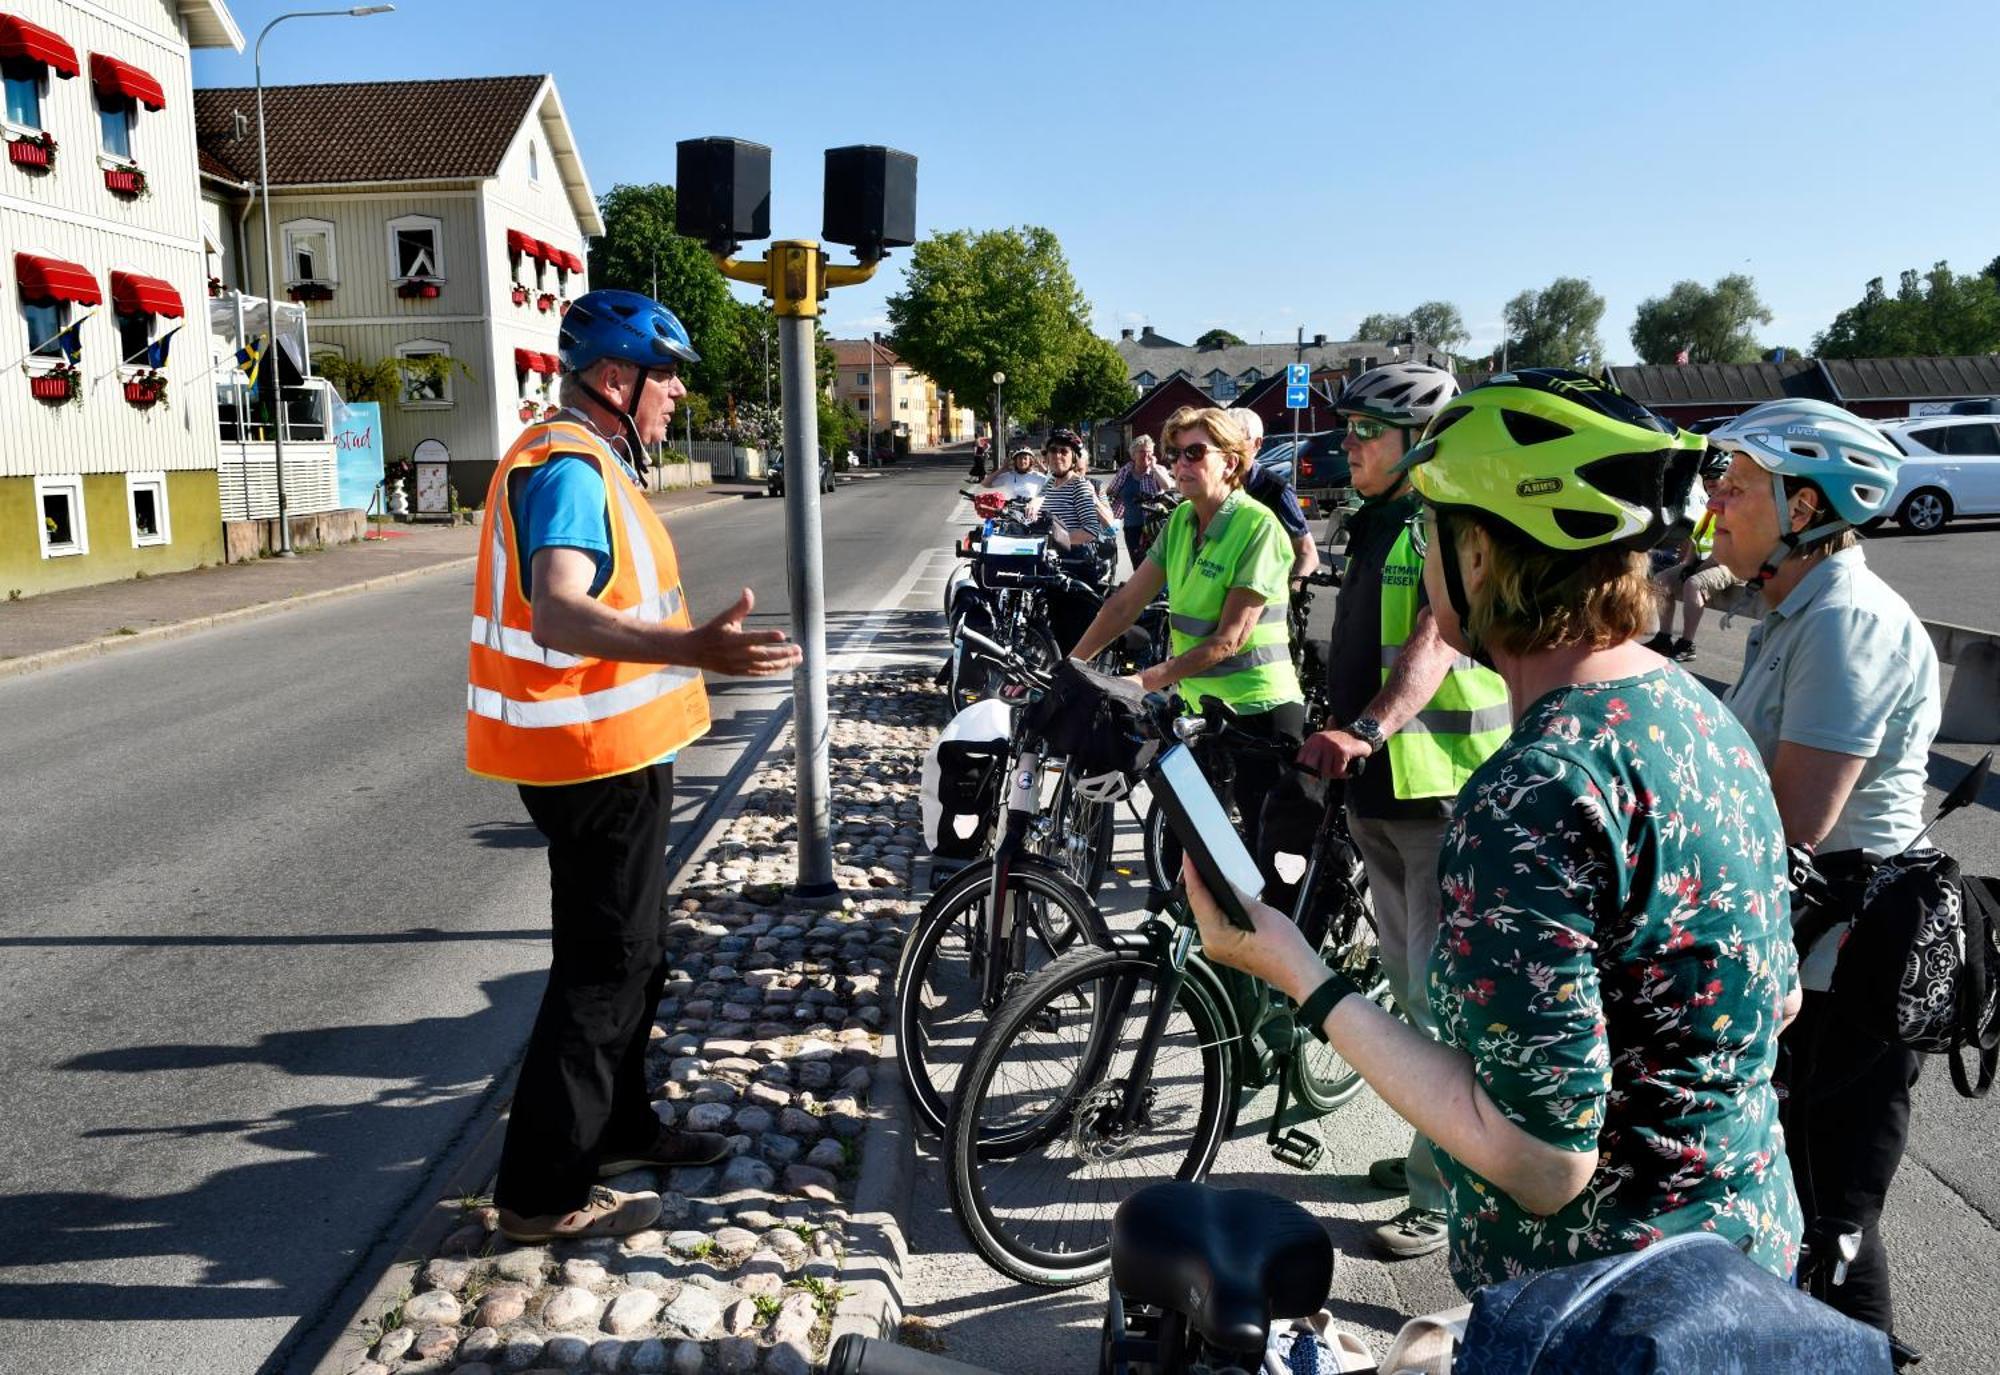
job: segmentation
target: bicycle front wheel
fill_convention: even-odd
[[[1074,775],[1066,765],[1047,815],[1049,831],[1037,850],[1062,867],[1084,892],[1095,899],[1101,889],[1114,841],[1115,812],[1112,805],[1088,800],[1079,794]]]
[[[1333,865],[1337,871],[1328,875],[1323,868],[1314,901],[1329,908],[1326,933],[1319,946],[1322,959],[1332,970],[1344,974],[1366,997],[1387,1009],[1392,1005],[1389,985],[1376,938],[1370,893],[1365,869],[1351,843],[1338,846],[1321,863]],[[1333,1048],[1303,1028],[1292,1064],[1292,1085],[1295,1097],[1322,1115],[1341,1107],[1357,1095],[1363,1084],[1362,1075]]]
[[[989,904],[993,890],[993,864],[989,861],[959,872],[926,905],[906,942],[897,973],[895,1016],[898,1063],[908,1100],[919,1124],[933,1134],[944,1131],[950,1101],[978,1033],[987,1023],[990,1010],[983,1003],[989,932]],[[1008,880],[1023,924],[1022,969],[1009,971],[1016,981],[1050,963],[1093,925],[1087,898],[1054,873],[1016,867]]]
[[[1141,1057],[1142,1030],[1167,993],[1163,964],[1150,952],[1081,947],[1048,966],[1010,997],[977,1043],[951,1109],[944,1142],[951,1205],[969,1239],[987,1262],[1015,1280],[1061,1288],[1089,1282],[1108,1271],[1110,1224],[1119,1204],[1150,1182],[1202,1178],[1234,1123],[1236,1090],[1231,1029],[1201,983],[1182,977],[1167,1009],[1165,1028],[1150,1056]]]

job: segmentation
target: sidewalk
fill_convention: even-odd
[[[389,524],[382,526],[383,538],[330,547],[289,559],[272,558],[70,590],[0,604],[0,678],[136,643],[185,633],[223,621],[273,613],[294,606],[456,566],[472,566],[481,525]],[[728,481],[701,489],[649,493],[650,504],[666,518],[739,500],[762,486]]]

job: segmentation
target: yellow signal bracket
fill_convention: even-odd
[[[730,279],[758,286],[773,303],[774,314],[781,317],[810,318],[819,315],[819,303],[831,288],[851,285],[870,280],[879,264],[874,260],[851,265],[829,264],[816,240],[775,241],[767,257],[753,261],[744,261],[720,254],[716,255],[717,267]]]

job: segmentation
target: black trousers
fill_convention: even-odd
[[[1788,1154],[1808,1231],[1818,1219],[1840,1219],[1862,1228],[1862,1246],[1843,1283],[1820,1296],[1849,1317],[1889,1332],[1894,1324],[1889,1267],[1879,1228],[1884,1201],[1907,1144],[1911,1091],[1919,1072],[1919,1054],[1858,1031],[1838,1014],[1829,994],[1806,991],[1802,1012],[1782,1037],[1784,1097],[1780,1107]]]
[[[518,789],[531,817],[548,841],[552,904],[552,960],[547,984],[521,1070],[500,1163],[494,1203],[526,1217],[560,1214],[584,1205],[600,1158],[653,1144],[660,1126],[651,1109],[645,1066],[650,1026],[667,976],[664,939],[665,845],[671,815],[672,765],[664,764],[589,783]]]

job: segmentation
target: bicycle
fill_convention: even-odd
[[[1151,1185],[1120,1206],[1111,1226],[1112,1281],[1099,1348],[1098,1375],[1182,1375],[1267,1370],[1274,1345],[1287,1370],[1323,1369],[1318,1350],[1309,1364],[1282,1333],[1272,1342],[1272,1323],[1315,1314],[1331,1289],[1337,1255],[1324,1229],[1299,1204],[1252,1189],[1224,1191],[1195,1183]],[[849,1334],[836,1342],[825,1367],[827,1375],[993,1375],[960,1362]]]
[[[1296,1023],[1290,1004],[1273,990],[1237,970],[1208,964],[1195,948],[1196,928],[1183,891],[1154,891],[1138,930],[1091,937],[1032,974],[994,1012],[956,1084],[943,1142],[952,1208],[976,1250],[999,1271],[1023,1282],[1062,1288],[1098,1278],[1109,1265],[1105,1228],[1116,1203],[1147,1178],[1203,1178],[1232,1127],[1242,1098],[1275,1081],[1279,1096],[1265,1140],[1278,1160],[1301,1170],[1316,1166],[1324,1146],[1304,1125],[1339,1108],[1361,1089],[1359,1073]],[[1389,996],[1358,871],[1337,804],[1321,814],[1291,913],[1322,958],[1386,1008]],[[1241,749],[1282,749],[1234,731],[1222,711],[1172,722],[1181,742],[1212,732]]]

